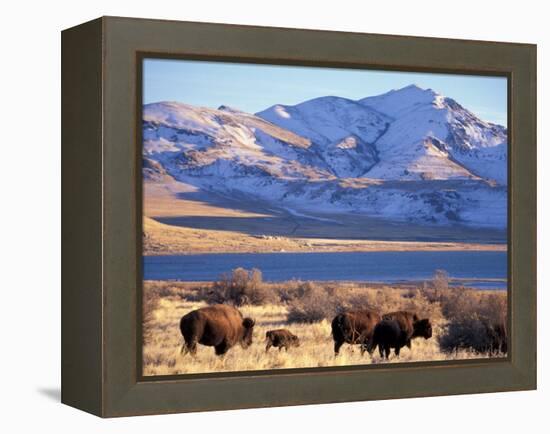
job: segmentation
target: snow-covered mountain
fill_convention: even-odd
[[[256,114],[259,117],[308,139],[313,143],[315,149],[333,171],[336,176],[343,177],[357,177],[363,175],[378,162],[377,153],[374,144],[377,140],[387,129],[391,119],[384,115],[366,106],[345,98],[329,96],[318,98],[293,106],[276,105]]]
[[[144,173],[147,179],[158,180],[165,176],[206,189],[226,193],[236,193],[264,199],[296,209],[307,209],[328,213],[351,212],[400,220],[430,223],[506,227],[507,132],[504,127],[483,121],[455,101],[430,90],[412,86],[356,101],[333,96],[321,97],[293,106],[275,105],[254,115],[226,106],[212,109],[171,102],[163,102],[145,105],[143,111]]]
[[[504,127],[483,121],[452,99],[438,94],[430,89],[421,89],[413,84],[400,90],[394,90],[378,96],[365,98],[359,101],[363,105],[377,110],[394,119],[386,133],[377,143],[381,162],[368,176],[386,179],[394,179],[400,176],[404,179],[423,179],[427,177],[434,179],[466,178],[477,177],[494,180],[501,184],[507,184],[507,167],[506,163],[507,143],[507,132]]]

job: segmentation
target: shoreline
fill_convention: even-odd
[[[438,243],[424,243],[427,245],[416,246],[408,248],[397,241],[395,246],[373,246],[357,247],[350,249],[329,246],[321,249],[299,249],[295,250],[259,249],[226,250],[222,249],[212,250],[203,250],[187,251],[171,250],[167,251],[151,250],[144,249],[143,256],[182,256],[203,255],[242,254],[286,254],[309,253],[313,254],[318,253],[358,253],[381,252],[466,252],[507,252],[507,244],[499,245],[495,244],[487,245],[467,244],[461,245],[454,242],[452,246],[442,242],[443,246],[434,245]]]
[[[199,229],[167,225],[145,216],[143,224],[144,235],[143,242],[143,255],[150,256],[187,255],[208,254],[230,254],[247,253],[251,254],[274,253],[317,253],[407,251],[500,251],[505,252],[509,249],[506,243],[493,243],[442,241],[415,241],[352,239],[292,237],[265,235],[252,235],[234,231],[212,230]]]
[[[285,249],[267,246],[233,248],[229,249],[219,248],[215,249],[205,249],[183,250],[171,248],[161,250],[153,248],[144,247],[142,256],[173,256],[247,254],[271,254],[278,253],[282,254],[289,253],[356,253],[383,252],[508,252],[508,244],[455,243],[414,241],[376,241],[370,240],[347,242],[343,240],[337,240],[333,243],[329,239],[321,246],[312,247],[306,246],[302,247]],[[291,240],[299,243],[302,239]]]
[[[351,285],[373,289],[381,289],[390,287],[392,289],[405,291],[419,288],[424,282],[428,282],[430,279],[425,280],[407,280],[391,282],[377,281],[349,280],[303,280],[303,282],[307,281],[316,284],[344,285],[345,286]],[[501,292],[507,291],[507,279],[491,278],[449,278],[449,290],[462,287],[466,289],[470,289],[483,292],[490,292],[494,291]],[[156,279],[144,279],[142,283],[146,284],[167,283],[180,285],[186,287],[191,287],[199,285],[211,285],[215,282],[211,280],[197,281],[190,281],[174,279],[166,279],[162,280]],[[473,286],[476,283],[492,283],[502,283],[504,287],[485,287]],[[282,285],[289,282],[288,280],[276,281],[265,280],[264,283],[270,285]],[[463,286],[469,282],[472,286]]]

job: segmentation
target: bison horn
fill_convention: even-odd
[[[247,328],[251,328],[255,325],[255,321],[253,319],[249,318],[245,318],[243,321],[243,326]]]

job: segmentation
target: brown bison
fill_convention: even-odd
[[[408,338],[405,345],[411,350],[411,340],[414,330],[414,322],[418,321],[419,319],[416,313],[408,311],[396,311],[382,315],[382,320],[393,320],[397,321],[402,331],[405,332]]]
[[[403,346],[410,345],[410,340],[419,337],[423,337],[426,339],[432,338],[432,327],[429,319],[420,319],[413,322],[413,331],[411,336],[407,331],[403,329],[399,321],[395,319],[383,319],[375,326],[371,340],[365,340],[361,343],[363,353],[365,349],[371,354],[378,345],[379,351],[381,357],[389,358],[390,349],[394,347],[396,356],[399,356],[400,350]]]
[[[289,347],[296,347],[300,346],[300,341],[298,337],[289,331],[285,329],[279,329],[275,330],[271,330],[266,332],[266,352],[272,347],[279,348],[279,352],[283,347],[287,352]]]
[[[223,355],[232,347],[238,343],[244,348],[246,348],[251,345],[252,341],[254,322],[251,318],[243,318],[242,314],[235,308],[227,305],[220,304],[194,310],[182,317],[180,321],[180,328],[184,341],[181,352],[195,354],[197,343],[207,346],[214,346],[216,355]]]
[[[335,355],[338,355],[341,347],[344,343],[353,344],[359,344],[363,341],[368,342],[372,337],[375,325],[381,320],[379,313],[371,310],[359,310],[355,311],[350,311],[339,314],[334,318],[331,324]]]

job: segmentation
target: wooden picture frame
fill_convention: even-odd
[[[536,381],[536,45],[213,24],[105,17],[62,31],[62,403],[105,417],[367,400],[535,389]],[[242,372],[183,377],[141,377],[141,330],[138,326],[141,313],[141,174],[139,62],[148,53],[166,57],[309,66],[504,75],[509,79],[509,325],[510,347],[507,358],[450,362],[429,362],[386,365]]]

